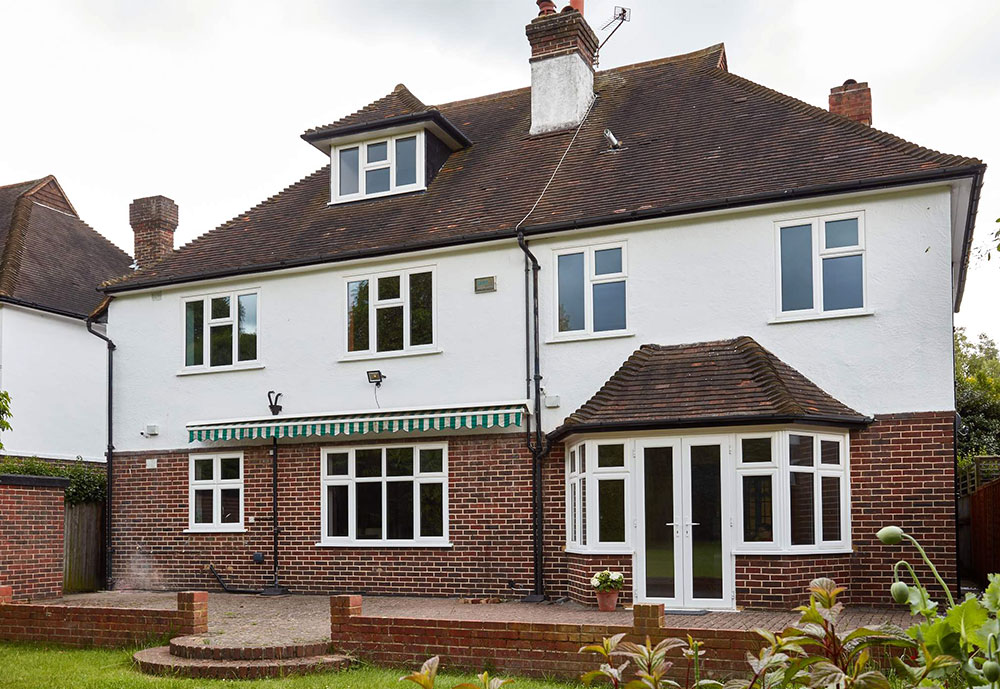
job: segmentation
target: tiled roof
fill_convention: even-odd
[[[980,160],[934,152],[765,88],[726,71],[724,47],[717,45],[694,53],[598,72],[595,78],[596,104],[548,191],[524,224],[525,234],[843,191],[982,172]],[[218,228],[198,238],[161,261],[108,288],[114,291],[509,237],[532,206],[566,148],[571,132],[530,137],[530,88],[436,106],[438,111],[466,135],[473,144],[451,154],[426,191],[331,206],[329,164]],[[392,117],[423,105],[399,87],[388,97],[332,125],[338,127]],[[602,133],[608,127],[624,144],[622,151],[610,152]]]
[[[339,129],[361,125],[373,124],[386,119],[420,113],[428,112],[429,108],[410,92],[404,84],[398,84],[393,91],[358,111],[327,125],[310,129],[305,132],[306,135],[325,133],[334,133]]]
[[[669,346],[643,345],[632,355],[592,398],[571,415],[551,435],[556,438],[579,432],[632,428],[662,428],[758,423],[820,422],[853,425],[867,423],[869,419],[838,401],[749,337],[744,336],[729,340]]]
[[[105,281],[130,272],[131,258],[81,220],[54,177],[50,176],[41,179],[0,187],[0,302],[5,301],[84,318],[102,301],[102,295],[96,288]]]

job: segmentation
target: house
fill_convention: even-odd
[[[103,462],[107,441],[107,344],[89,331],[88,316],[102,300],[98,285],[130,271],[131,258],[82,221],[55,177],[49,177],[0,187],[0,389],[11,394],[12,430],[2,433],[3,454],[64,460],[78,457]]]
[[[598,39],[579,11],[540,1],[541,14],[527,25],[532,87],[430,107],[404,86],[350,115],[301,135],[328,161],[318,171],[175,251],[176,206],[163,197],[138,200],[137,273],[106,286],[108,332],[118,348],[114,372],[114,581],[120,587],[190,588],[216,584],[253,590],[469,596],[565,596],[589,602],[591,573],[609,567],[625,572],[631,598],[696,609],[790,605],[818,573],[849,585],[853,602],[884,603],[894,554],[874,539],[879,526],[896,522],[921,539],[947,576],[955,577],[952,315],[961,302],[983,165],[979,160],[931,151],[871,127],[871,90],[851,80],[832,89],[827,112],[730,73],[724,46],[613,69],[595,71]]]

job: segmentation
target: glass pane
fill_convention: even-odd
[[[859,244],[858,237],[858,218],[852,218],[825,222],[825,247],[829,249],[843,247],[856,246]]]
[[[378,300],[383,301],[393,299],[398,299],[400,296],[400,275],[378,278]]]
[[[408,540],[414,539],[414,514],[413,495],[414,485],[412,481],[395,481],[387,483],[387,515],[388,521],[387,530],[389,539]]]
[[[194,463],[194,480],[198,481],[207,480],[213,480],[214,459],[196,459]]]
[[[395,147],[396,185],[399,186],[411,185],[416,183],[416,137],[409,137],[396,140]]]
[[[210,327],[210,366],[232,365],[233,361],[233,327],[230,323],[225,325],[215,326]]]
[[[822,476],[821,480],[822,540],[827,541],[839,541],[841,537],[840,485],[840,478],[835,476]]]
[[[382,456],[382,451],[379,449],[364,449],[355,451],[356,477],[377,477],[382,475],[382,468],[381,464]]]
[[[625,539],[625,479],[598,480],[599,541],[606,542],[623,543]]]
[[[773,542],[772,500],[773,496],[772,476],[767,476],[744,476],[742,480],[743,522],[743,541],[748,542]]]
[[[863,257],[858,255],[823,259],[823,309],[828,311],[863,307]]]
[[[388,351],[397,351],[403,349],[403,306],[395,306],[397,307],[380,308],[376,310],[377,341],[377,351],[381,352]]]
[[[562,255],[558,257],[558,293],[559,297],[558,310],[558,328],[560,332],[580,330],[585,329],[585,294],[584,253]]]
[[[576,454],[575,450],[571,450],[569,454],[569,474],[576,474]]]
[[[220,468],[221,480],[238,480],[240,477],[240,459],[237,457],[231,458],[220,458]]]
[[[211,319],[230,318],[230,296],[211,298]]]
[[[382,162],[387,160],[388,148],[387,142],[381,142],[367,145],[366,150],[366,159],[368,163]]]
[[[195,301],[185,303],[185,366],[199,366],[204,364],[204,301]]]
[[[238,296],[238,361],[251,361],[257,359],[257,294],[248,294]]]
[[[437,449],[420,449],[420,472],[425,473],[443,472],[443,450],[439,448]]]
[[[580,544],[584,545],[588,545],[587,510],[587,484],[586,480],[582,478],[578,480],[578,489],[580,496],[581,530]]]
[[[623,330],[626,326],[626,304],[625,281],[595,284],[593,290],[594,328],[596,332],[616,330]]]
[[[221,523],[240,523],[240,489],[222,489],[220,493],[221,517]]]
[[[643,481],[645,508],[644,520],[645,528],[645,571],[647,596],[653,598],[675,598],[675,592],[674,513],[673,449],[669,447],[657,448],[645,448],[644,453],[644,472]]]
[[[420,537],[443,537],[443,485],[439,483],[422,483],[420,487]]]
[[[327,487],[327,537],[345,537],[349,536],[348,527],[348,485],[333,485]]]
[[[341,150],[339,153],[339,195],[343,196],[358,193],[359,189],[359,149],[355,148]]]
[[[772,462],[772,443],[771,438],[743,438],[741,441],[741,461],[744,463]]]
[[[378,169],[366,171],[365,175],[366,183],[366,194],[378,193],[388,191],[390,187],[390,169],[386,167]]]
[[[598,467],[624,467],[624,445],[620,444],[613,445],[598,445],[597,451],[598,455]]]
[[[827,440],[822,440],[820,444],[821,450],[821,463],[829,465],[840,465],[840,442]]]
[[[194,519],[195,523],[200,524],[210,524],[214,522],[213,509],[213,490],[199,490],[195,492]]]
[[[369,349],[369,285],[368,280],[348,282],[348,303],[347,326],[348,351],[364,351]]]
[[[789,461],[792,466],[814,466],[814,442],[813,436],[789,435]]]
[[[390,448],[386,449],[387,473],[388,476],[413,476],[413,448],[409,447],[404,448]]]
[[[433,340],[432,295],[432,273],[426,272],[409,275],[410,334],[410,346],[431,344]]]
[[[813,308],[812,247],[812,229],[810,224],[780,228],[781,307],[782,312]]]
[[[790,472],[790,505],[791,545],[815,544],[814,525],[814,497],[813,474],[801,472]]]
[[[690,451],[691,495],[691,548],[692,556],[691,567],[692,597],[706,599],[721,599],[723,594],[722,519],[721,465],[721,448],[717,445],[693,446]]]
[[[580,468],[579,467],[580,474],[586,472],[586,446],[582,444],[579,448],[579,452]]]
[[[377,482],[355,483],[356,495],[356,539],[382,539],[382,482]]]
[[[327,453],[327,474],[332,476],[335,475],[348,475],[348,453],[345,452]]]
[[[570,509],[569,522],[570,536],[569,541],[577,544],[578,531],[577,526],[577,486],[575,480],[569,484],[569,494],[568,498]]]
[[[622,248],[609,249],[597,250],[594,255],[595,261],[595,274],[600,275],[622,273]]]

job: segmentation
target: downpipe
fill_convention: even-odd
[[[88,316],[85,322],[88,332],[106,342],[107,348],[107,405],[106,416],[107,434],[106,457],[106,484],[105,527],[105,589],[110,591],[113,587],[112,564],[112,507],[114,466],[113,459],[114,450],[113,439],[113,363],[116,346],[112,340],[104,334],[96,331],[93,327],[94,323],[93,318]]]

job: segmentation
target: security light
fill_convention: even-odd
[[[382,383],[387,377],[379,370],[374,370],[370,371],[367,371],[367,378],[369,383],[373,384],[377,387],[380,387]]]

